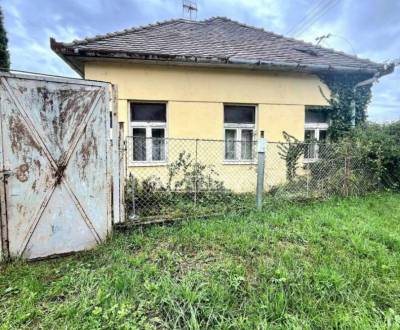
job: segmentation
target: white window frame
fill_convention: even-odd
[[[248,124],[228,123],[224,123],[224,163],[229,164],[251,164],[255,163],[255,148],[253,151],[252,159],[243,159],[242,156],[242,130],[251,130],[253,134],[253,138],[252,140],[254,143],[255,129],[255,124]],[[235,159],[226,159],[226,130],[236,130],[235,151]]]
[[[314,138],[317,142],[314,146],[314,155],[316,155],[312,158],[308,158],[304,157],[304,163],[311,163],[315,162],[320,159],[319,158],[319,147],[318,142],[320,141],[320,132],[323,131],[327,131],[329,127],[329,123],[305,123],[304,128],[304,133],[308,130],[312,130],[316,133]]]
[[[130,166],[156,166],[167,165],[168,155],[167,123],[168,119],[168,108],[167,103],[163,102],[153,101],[128,101],[129,123],[129,128],[130,136],[132,136],[131,146],[129,146],[132,150],[132,154],[129,160]],[[131,121],[130,103],[158,103],[166,105],[166,122],[157,122],[153,121],[149,122],[139,121]],[[134,141],[133,133],[133,129],[145,129],[146,133],[146,161],[135,161],[133,158],[133,139]],[[164,160],[152,160],[152,129],[164,129]]]

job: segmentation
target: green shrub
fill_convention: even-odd
[[[386,187],[399,190],[400,186],[400,121],[399,121],[388,124],[377,124],[369,123],[354,130],[348,138],[357,148],[363,151],[363,159],[368,167],[370,167],[377,171],[381,176],[382,184]]]
[[[295,179],[297,170],[299,166],[299,160],[304,153],[305,149],[305,144],[301,143],[298,139],[284,131],[283,130],[283,135],[285,142],[278,145],[279,152],[278,153],[281,159],[285,160],[286,166],[286,176],[288,181],[291,182]]]
[[[239,200],[244,198],[234,198],[234,194],[229,190],[225,188],[223,181],[218,179],[219,174],[217,173],[212,165],[205,165],[193,159],[191,154],[184,151],[178,155],[176,160],[167,165],[167,178],[163,181],[160,177],[153,175],[141,180],[136,179],[132,175],[127,179],[126,188],[126,206],[128,214],[133,214],[141,216],[166,215],[168,217],[177,217],[192,214],[196,208],[197,213],[214,213],[215,210],[224,209],[229,205],[237,205]],[[237,204],[232,203],[233,198]]]
[[[281,158],[286,162],[287,182],[277,186],[269,191],[273,195],[292,199],[322,197],[338,195],[342,196],[359,195],[369,192],[384,189],[400,190],[400,122],[383,125],[369,123],[354,129],[335,143],[322,144],[318,145],[318,160],[304,165],[300,157],[306,150],[307,145],[296,140],[284,132],[284,137],[286,141],[279,146]],[[303,171],[297,170],[303,165]]]

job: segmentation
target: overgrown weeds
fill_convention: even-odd
[[[154,226],[115,234],[112,239],[96,250],[60,259],[30,263],[16,262],[3,267],[0,271],[0,329],[30,328],[57,328],[102,329],[106,328],[149,329],[165,328],[172,329],[292,329],[296,328],[313,329],[353,328],[362,329],[395,329],[400,327],[400,194],[382,193],[359,198],[335,199],[326,202],[303,205],[282,205],[269,207],[267,213],[255,213],[245,216],[231,216],[215,218],[206,221],[196,220],[176,223],[172,226]]]

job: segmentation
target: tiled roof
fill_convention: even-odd
[[[216,17],[201,21],[193,21],[178,19],[131,29],[68,43],[60,43],[52,40],[52,49],[64,57],[70,56],[91,57],[130,57],[133,53],[147,60],[169,60],[200,63],[251,64],[255,65],[270,64],[295,65],[325,69],[354,69],[363,71],[367,70],[374,71],[383,69],[383,65],[330,49],[317,46],[250,26],[222,17]]]

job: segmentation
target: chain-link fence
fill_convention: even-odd
[[[364,153],[359,151],[356,147],[342,144],[294,143],[269,143],[266,150],[266,194],[270,197],[293,200],[326,198],[332,196],[344,196],[359,195],[384,188],[383,179],[378,164],[374,164],[367,160]]]
[[[239,141],[231,140],[217,140],[149,138],[139,137],[126,137],[123,152],[125,156],[127,176],[125,194],[127,219],[139,223],[162,221],[181,218],[213,215],[255,209],[258,163],[257,142],[247,139]],[[270,142],[266,144],[265,155],[263,201],[269,203],[277,199],[295,200],[321,198],[338,195],[342,196],[359,195],[380,189],[388,185],[377,162],[366,159],[365,154],[353,146],[343,144],[289,143]]]

